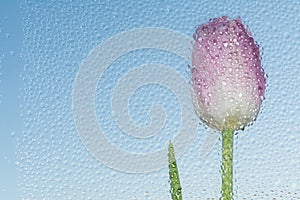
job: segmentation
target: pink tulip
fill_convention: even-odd
[[[262,67],[258,44],[254,40],[249,30],[242,23],[240,18],[232,20],[225,16],[213,19],[209,22],[197,28],[194,34],[194,40],[192,58],[192,70],[191,74],[192,78],[193,99],[196,112],[200,119],[210,127],[219,130],[238,130],[243,128],[255,120],[260,108],[263,98],[266,86],[266,78]]]

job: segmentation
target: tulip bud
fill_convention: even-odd
[[[194,39],[192,57],[192,68],[191,72],[192,82],[192,93],[195,110],[200,119],[210,127],[219,130],[238,130],[243,128],[255,120],[260,108],[263,98],[266,86],[266,80],[264,71],[261,65],[261,59],[258,45],[254,40],[250,32],[242,23],[240,18],[232,20],[225,16],[213,19],[209,22],[197,28],[194,34]]]

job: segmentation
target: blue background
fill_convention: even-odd
[[[236,199],[295,199],[300,198],[300,99],[299,91],[300,75],[300,2],[296,0],[287,3],[277,0],[267,1],[150,1],[101,1],[97,2],[45,1],[0,1],[0,166],[0,199],[170,199],[167,168],[147,174],[129,174],[113,170],[101,164],[87,152],[80,140],[74,125],[72,114],[72,85],[81,62],[94,47],[117,33],[135,28],[150,27],[159,27],[173,29],[191,37],[196,26],[206,22],[211,18],[226,15],[234,18],[240,16],[249,27],[255,39],[263,49],[263,67],[268,75],[266,99],[263,103],[262,111],[253,125],[237,135],[235,139],[235,181]],[[173,132],[178,126],[178,103],[172,93],[159,86],[141,87],[129,101],[133,120],[142,125],[147,125],[148,117],[144,114],[152,103],[162,104],[170,114],[164,132],[148,141],[138,143],[122,134],[115,125],[110,110],[110,95],[114,85],[121,76],[134,66],[144,63],[155,62],[172,66],[188,80],[187,62],[163,53],[146,50],[132,53],[123,57],[107,69],[97,88],[96,109],[100,124],[108,134],[108,138],[117,145],[128,151],[148,152],[153,148],[161,148],[173,136]],[[184,197],[186,199],[197,199],[218,198],[220,185],[220,154],[220,142],[204,160],[200,160],[199,152],[206,129],[200,125],[196,140],[189,149],[178,161]],[[167,104],[166,97],[171,98]]]
[[[20,199],[17,181],[18,175],[16,164],[17,141],[21,138],[24,127],[20,112],[20,106],[23,98],[19,98],[21,89],[23,85],[20,75],[23,70],[24,63],[21,58],[20,55],[24,38],[22,23],[22,15],[19,1],[0,1],[0,177],[0,199]]]

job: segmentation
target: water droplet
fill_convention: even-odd
[[[226,49],[227,48],[229,43],[226,41],[224,43],[223,41],[223,45]]]

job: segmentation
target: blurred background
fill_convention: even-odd
[[[72,98],[74,82],[82,63],[93,49],[118,33],[137,28],[155,27],[173,30],[191,38],[196,27],[213,18],[225,15],[235,18],[239,16],[249,28],[262,50],[262,64],[268,76],[268,86],[261,112],[253,125],[235,135],[234,165],[235,189],[236,199],[300,199],[300,96],[298,86],[300,82],[300,2],[296,0],[285,2],[277,0],[255,1],[184,1],[52,1],[14,0],[10,1],[0,0],[0,178],[0,199],[170,199],[167,164],[163,167],[152,172],[136,174],[124,172],[111,168],[95,158],[85,147],[80,138],[74,122]],[[121,78],[140,65],[154,63],[168,66],[180,74],[189,83],[188,57],[184,59],[171,52],[147,48],[130,52],[120,57],[107,67],[100,77],[95,90],[95,110],[97,121],[108,141],[128,153],[147,153],[167,148],[167,142],[178,134],[192,134],[188,132],[177,133],[181,120],[180,102],[174,92],[162,85],[152,84],[141,85],[130,97],[128,104],[130,119],[139,126],[146,127],[151,123],[150,110],[153,105],[161,105],[166,113],[163,127],[149,138],[136,138],[123,131],[116,123],[112,110],[111,101],[114,89]],[[184,199],[217,199],[220,195],[221,176],[220,169],[220,141],[205,159],[200,159],[200,151],[205,135],[209,130],[201,124],[197,128],[196,138],[188,146],[187,150],[178,159],[178,164]],[[165,36],[169,44],[178,42],[171,37]],[[122,162],[122,157],[115,162]]]

